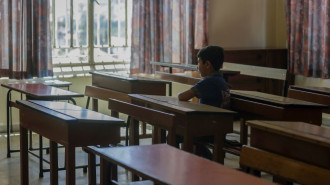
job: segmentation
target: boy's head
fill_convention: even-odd
[[[214,70],[214,71],[218,71],[221,67],[222,69],[224,58],[224,52],[223,48],[222,48],[218,46],[207,46],[203,48],[198,52],[197,56],[204,64],[208,61],[210,62]]]

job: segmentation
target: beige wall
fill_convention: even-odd
[[[91,83],[91,77],[80,77],[78,78],[72,78],[60,79],[60,80],[73,82],[72,83],[70,87],[70,91],[72,91],[84,94],[84,90],[86,85],[90,85]],[[5,131],[6,127],[6,98],[8,90],[9,89],[0,86],[0,132],[1,132]],[[13,108],[13,121],[15,130],[18,130],[18,126],[19,118],[18,110],[15,108]],[[75,98],[77,105],[82,106],[80,107],[85,107],[86,105],[87,98],[85,97],[83,98]],[[12,92],[12,101],[15,101],[20,99],[20,93]],[[100,108],[101,107],[107,107],[106,102],[101,102]],[[103,109],[99,111],[101,112],[106,113],[109,113],[107,109]],[[0,84],[8,82],[8,80],[2,79],[4,80],[0,80]],[[90,107],[91,109],[91,104]]]
[[[227,48],[238,47],[248,48],[271,47],[286,47],[286,33],[284,0],[210,0],[209,9],[209,43],[212,45],[219,45]]]
[[[91,77],[79,77],[75,78],[70,78],[58,79],[60,80],[72,82],[72,84],[70,87],[70,91],[78,92],[79,93],[84,94],[85,86],[87,85],[91,85],[92,81]],[[5,87],[0,86],[0,120],[0,133],[5,131],[7,127],[6,126],[6,94],[7,96],[8,89],[4,88]],[[176,83],[173,83],[173,96],[177,96],[177,93],[190,88],[190,86]],[[100,100],[99,103],[99,112],[110,115],[110,113],[107,102],[105,101]],[[14,130],[18,131],[19,115],[19,111],[15,108],[13,108],[13,124]],[[85,108],[86,107],[87,97],[83,97],[85,98],[75,98],[77,105]],[[13,90],[12,95],[12,101],[15,101],[20,99],[20,93],[14,92]],[[8,83],[8,80],[4,79],[0,79],[0,84],[3,83]],[[93,108],[92,107],[92,101],[90,101],[89,109]],[[22,99],[25,99],[24,95]]]
[[[218,45],[227,48],[246,48],[275,47],[286,48],[286,28],[285,5],[285,0],[210,0],[209,9],[209,45]],[[325,80],[317,78],[308,78],[296,75],[296,84],[325,87],[330,87],[330,79]]]
[[[286,47],[286,33],[285,10],[285,0],[210,0],[209,9],[209,43],[213,45],[219,45],[227,48],[232,47],[258,48],[263,47]],[[77,78],[63,79],[73,83],[70,90],[75,91],[80,93],[84,93],[85,85],[91,84],[91,77],[84,77],[82,78]],[[296,84],[330,87],[330,80],[326,80],[311,78],[307,78],[300,76],[296,76]],[[0,131],[5,128],[6,118],[6,113],[5,109],[6,105],[6,95],[7,89],[0,87],[0,113]],[[174,83],[173,90],[173,96],[176,96],[178,92],[189,88],[189,86],[182,86]],[[76,100],[79,106],[85,107],[86,103],[86,98],[81,98]],[[100,107],[104,107],[104,109],[100,109],[101,112],[108,113],[106,102],[101,102]],[[14,113],[14,122],[18,122],[18,115],[16,110]],[[13,99],[16,99],[20,97],[18,93],[14,93]],[[3,79],[0,83],[4,83]]]

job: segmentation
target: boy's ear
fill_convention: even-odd
[[[208,59],[205,63],[207,68],[213,67],[212,66],[212,65],[210,61]]]

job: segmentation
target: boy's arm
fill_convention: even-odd
[[[178,99],[181,101],[187,101],[196,96],[195,95],[195,94],[193,90],[189,89],[189,90],[184,91],[178,94]]]

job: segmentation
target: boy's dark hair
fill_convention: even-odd
[[[224,56],[224,51],[222,47],[216,46],[207,46],[203,48],[198,52],[197,56],[199,59],[200,57],[204,64],[207,60],[209,60],[215,70],[217,71],[223,66]]]

